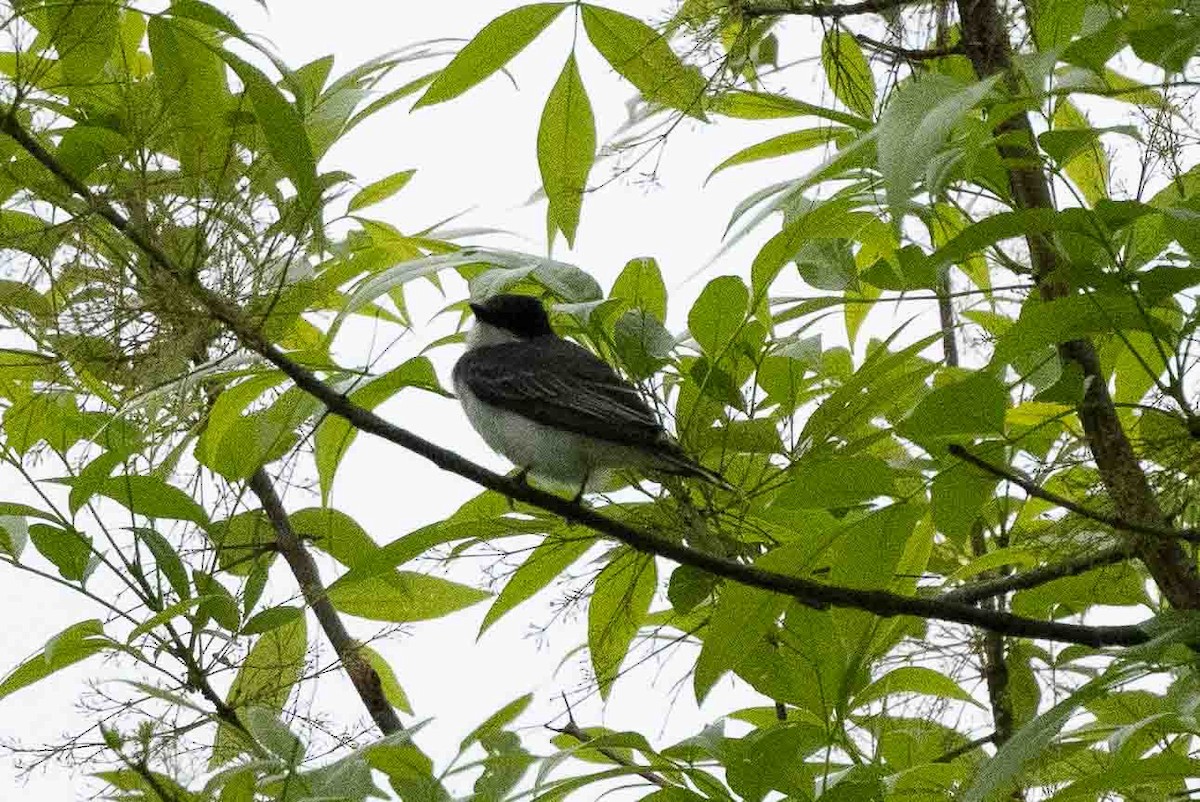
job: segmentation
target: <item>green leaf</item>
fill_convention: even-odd
[[[215,51],[216,43],[210,31],[189,20],[155,15],[150,17],[147,28],[155,78],[170,124],[168,129],[178,140],[180,161],[187,173],[197,175],[219,167],[225,159],[228,140],[224,117],[231,103],[224,65]]]
[[[749,307],[749,292],[741,279],[734,276],[723,276],[713,280],[706,286],[689,312],[688,319],[688,329],[703,351],[714,359],[719,358],[729,343],[735,338],[745,322]]]
[[[965,543],[972,527],[979,517],[1000,479],[995,475],[958,460],[954,461],[941,469],[933,480],[931,490],[931,512],[934,523],[942,533],[954,543],[960,545]],[[994,465],[1005,465],[1004,445],[997,443],[984,443],[971,448],[972,453]]]
[[[810,508],[831,509],[856,505],[881,496],[893,495],[896,491],[893,469],[880,458],[866,455],[806,456],[797,461],[789,471],[788,481],[773,503],[781,508]]]
[[[262,634],[294,621],[303,616],[303,610],[299,607],[288,605],[281,605],[263,610],[253,616],[241,626],[241,635],[255,635]]]
[[[365,187],[354,195],[349,202],[348,211],[353,212],[385,200],[403,189],[415,174],[416,169],[409,169],[394,173]]]
[[[716,113],[741,119],[772,119],[802,116],[817,116],[864,132],[872,127],[871,120],[782,95],[736,90],[723,93],[713,98],[708,108]]]
[[[21,310],[42,321],[51,321],[54,316],[54,309],[46,298],[27,283],[0,278],[0,314],[11,316],[11,310]],[[37,355],[33,352],[27,352],[32,360],[46,360],[53,363],[53,357]],[[7,353],[18,353],[8,349],[2,349]],[[0,361],[0,366],[6,366],[6,361]]]
[[[191,521],[203,526],[208,524],[208,517],[203,507],[185,492],[152,475],[127,475],[108,478],[97,486],[97,493],[112,499],[133,512],[151,519],[162,518]]]
[[[159,570],[180,599],[187,599],[190,594],[190,586],[187,571],[177,551],[160,533],[153,529],[145,527],[133,527],[134,534],[149,548]]]
[[[353,567],[375,554],[379,549],[376,543],[354,519],[342,511],[327,507],[303,509],[289,514],[289,519],[296,534],[310,540],[313,545],[348,567]]]
[[[72,581],[81,581],[87,576],[93,555],[91,540],[84,534],[72,528],[66,529],[41,523],[36,523],[29,526],[28,533],[36,550],[56,567],[63,578]]]
[[[615,323],[613,333],[613,346],[624,368],[636,379],[649,378],[668,362],[676,343],[675,339],[652,314],[642,309],[632,309],[625,312]]]
[[[279,758],[289,767],[296,767],[303,761],[305,754],[304,742],[293,733],[279,718],[277,712],[269,708],[255,705],[249,707],[241,712],[240,718],[256,742],[264,746],[273,755]]]
[[[194,597],[180,600],[165,608],[131,630],[125,641],[127,645],[131,644],[141,636],[185,613],[191,608],[204,603],[208,597]]]
[[[759,418],[750,420],[735,420],[691,434],[689,444],[699,452],[710,450],[718,451],[722,454],[744,453],[765,454],[775,454],[780,452],[782,446],[777,423],[774,419]]]
[[[190,19],[221,32],[240,38],[245,38],[245,34],[232,18],[211,5],[201,0],[173,0],[167,11],[171,16]]]
[[[293,387],[281,394],[269,407],[239,416],[240,408],[251,402],[259,380],[255,379],[236,386],[219,397],[210,414],[209,425],[196,443],[195,454],[201,462],[230,480],[247,479],[259,468],[285,456],[296,442],[302,425],[324,408],[311,395]],[[260,378],[269,384],[275,377],[268,375]],[[228,405],[221,402],[228,395],[231,401]],[[243,394],[243,388],[248,386],[249,390]]]
[[[541,116],[537,139],[537,151],[540,173],[549,204],[547,220],[551,228],[562,232],[569,245],[573,246],[588,176],[595,157],[596,142],[595,123],[591,107],[573,52],[568,58],[558,79],[550,92]]]
[[[943,149],[951,131],[991,90],[998,76],[975,83],[964,85],[945,76],[933,74],[907,82],[894,93],[879,118],[877,146],[878,162],[893,222],[896,226],[908,211],[908,204],[917,183],[925,174],[930,163]]]
[[[727,671],[735,669],[742,659],[753,650],[772,628],[789,601],[786,596],[735,583],[724,583],[706,630],[700,655],[697,660],[693,678],[693,686],[697,703],[702,702],[722,675]]]
[[[312,213],[319,206],[319,196],[315,158],[301,115],[266,75],[255,66],[226,50],[221,50],[220,56],[243,82],[271,155],[295,187],[306,213]]]
[[[918,666],[902,666],[892,670],[878,679],[854,696],[851,709],[858,710],[873,702],[895,694],[918,694],[969,702],[977,706],[983,706],[956,682],[946,675],[929,668]]]
[[[588,609],[588,645],[595,675],[602,698],[607,698],[635,635],[642,624],[656,590],[657,576],[653,555],[640,553],[628,547],[622,547],[597,577]]]
[[[582,556],[596,542],[593,536],[554,535],[545,539],[512,574],[483,619],[479,631],[479,637],[506,613],[531,597],[561,575],[565,570]]]
[[[1060,99],[1056,106],[1052,122],[1053,130],[1045,132],[1038,137],[1039,143],[1055,160],[1092,206],[1108,195],[1109,166],[1108,158],[1100,138],[1103,133],[1113,132],[1132,133],[1135,138],[1140,138],[1136,129],[1127,126],[1105,129],[1091,128],[1087,119],[1068,99]]]
[[[567,5],[564,3],[536,3],[519,7],[503,14],[489,22],[441,71],[413,108],[444,102],[460,95],[498,70],[519,53],[550,24]]]
[[[703,98],[707,83],[699,70],[684,65],[671,48],[665,36],[636,18],[614,10],[583,3],[581,15],[589,40],[614,69],[636,87],[647,100],[684,112],[699,119],[704,119]]]
[[[58,671],[83,660],[103,650],[115,648],[114,644],[102,634],[98,621],[92,620],[75,624],[65,629],[49,641],[45,649],[19,665],[0,681],[0,699],[37,682]]]
[[[129,148],[129,141],[119,133],[106,127],[87,125],[76,125],[65,132],[60,139],[56,154],[59,161],[78,179],[85,180],[101,165],[108,162]]]
[[[48,259],[54,255],[65,232],[61,227],[53,227],[35,215],[20,211],[4,209],[0,211],[0,240],[6,248],[18,250],[40,259]]]
[[[377,672],[385,699],[395,708],[412,716],[413,712],[411,705],[390,664],[376,651],[365,645],[357,645],[358,654]]]
[[[335,607],[342,612],[371,620],[404,623],[438,618],[473,605],[492,595],[487,592],[437,577],[413,572],[398,571],[349,581],[344,577],[328,588],[328,597]]]
[[[1005,384],[989,372],[980,372],[971,375],[962,381],[936,388],[921,400],[908,416],[896,428],[903,436],[925,444],[948,438],[964,438],[1000,434],[1004,433],[1005,413],[1011,399]]]
[[[1018,730],[975,775],[974,781],[963,797],[964,802],[984,802],[994,798],[997,793],[1011,787],[1020,780],[1025,765],[1044,753],[1051,745],[1054,738],[1078,708],[1105,694],[1113,687],[1145,672],[1145,666],[1137,664],[1120,670],[1112,670],[1090,681]]]
[[[784,609],[794,602],[787,596],[736,583],[722,583],[708,626],[703,632],[703,643],[693,676],[693,687],[697,701],[701,703],[724,673],[754,662],[766,644],[765,638],[775,625]],[[807,565],[811,548],[806,544],[776,549],[761,556],[754,563],[759,568],[789,575],[798,573]],[[763,690],[752,680],[748,680],[756,689]]]
[[[427,357],[417,356],[381,375],[368,380],[349,393],[350,402],[371,411],[402,390],[409,387],[425,390],[443,395],[449,395],[441,385],[431,362]],[[328,415],[317,428],[314,440],[314,453],[322,495],[322,502],[326,504],[340,462],[356,438],[358,430],[340,416]],[[338,557],[345,564],[350,564]]]
[[[1019,318],[997,343],[991,362],[992,366],[1012,364],[1022,356],[1078,338],[1124,330],[1148,331],[1169,341],[1171,337],[1169,327],[1155,316],[1155,312],[1145,310],[1129,292],[1094,292],[1086,295],[1075,295],[1046,302],[1035,299],[1026,302]]]
[[[1015,212],[1002,212],[989,216],[978,222],[970,224],[946,244],[929,256],[935,267],[950,264],[957,264],[977,255],[981,251],[1004,240],[1060,230],[1078,230],[1082,221],[1067,212],[1079,210],[1028,209]]]
[[[301,616],[290,622],[264,633],[257,639],[242,663],[233,681],[226,699],[228,705],[242,712],[255,706],[275,713],[282,711],[293,687],[302,674],[307,644],[307,631],[305,618]],[[231,760],[244,749],[244,742],[239,734],[227,724],[220,723],[218,730],[209,767],[214,768]]]
[[[925,511],[923,505],[912,503],[898,503],[876,510],[839,530],[839,544],[843,552],[832,566],[829,575],[831,584],[860,588],[884,589],[906,581],[903,577],[896,576],[895,567],[903,556],[917,524]],[[859,611],[849,610],[850,615],[859,615]],[[870,559],[861,559],[864,554],[871,555]],[[874,623],[869,623],[868,628],[874,628]]]
[[[667,596],[674,611],[682,615],[689,613],[712,595],[719,582],[716,576],[706,571],[686,565],[679,565],[672,572],[668,581]]]
[[[203,618],[210,618],[227,631],[236,634],[240,629],[240,617],[238,604],[227,588],[210,574],[195,568],[192,573],[193,582],[199,595],[205,597],[200,606],[199,615]]]
[[[823,145],[844,140],[851,129],[839,126],[825,126],[795,131],[776,136],[741,150],[724,160],[709,173],[709,180],[718,173],[730,167],[801,152]]]
[[[15,560],[19,559],[27,542],[29,531],[28,524],[25,518],[21,516],[7,515],[0,514],[0,551]]]
[[[272,547],[276,541],[275,530],[263,510],[250,510],[236,515],[226,520],[213,522],[210,526],[208,534],[215,547],[218,565],[221,570],[236,576],[246,577],[259,566],[268,566],[277,554]]]
[[[493,733],[499,732],[524,712],[533,700],[533,694],[529,693],[512,700],[495,712],[468,734],[460,743],[460,752],[464,751],[472,744]]]
[[[632,258],[627,263],[613,285],[608,297],[623,300],[635,308],[644,310],[655,317],[661,323],[665,323],[667,310],[667,292],[658,263],[653,257]]]
[[[69,83],[84,85],[94,80],[110,58],[117,42],[118,30],[118,4],[107,0],[91,0],[87,2],[47,3],[45,7],[53,30],[50,35],[59,56],[58,64],[64,77]]]
[[[867,119],[873,118],[876,99],[874,77],[855,36],[841,27],[835,27],[827,32],[822,41],[821,57],[827,81],[835,96],[848,108]]]

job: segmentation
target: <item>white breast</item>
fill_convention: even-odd
[[[490,447],[521,468],[527,468],[531,475],[576,492],[586,480],[588,490],[604,487],[612,469],[633,466],[643,461],[643,456],[636,450],[549,427],[512,412],[495,407],[480,400],[461,382],[455,380],[455,390],[469,420]]]

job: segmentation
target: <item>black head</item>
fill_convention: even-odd
[[[505,330],[522,339],[530,339],[543,336],[553,336],[546,311],[539,300],[531,296],[511,294],[499,294],[484,301],[470,304],[478,320]]]

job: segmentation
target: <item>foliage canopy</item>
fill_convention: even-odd
[[[393,792],[404,800],[593,798],[613,787],[647,800],[1175,799],[1195,785],[1197,561],[1195,329],[1200,188],[1190,122],[1200,16],[1159,0],[803,3],[796,0],[683,0],[662,20],[590,3],[535,3],[505,10],[453,54],[416,43],[335,74],[332,56],[294,68],[213,4],[175,0],[165,7],[101,0],[14,0],[4,5],[0,75],[0,571],[22,571],[81,593],[97,609],[26,658],[5,654],[0,700],[69,666],[108,656],[122,673],[75,754],[114,800],[360,800]],[[331,145],[394,104],[467,103],[554,25],[575,32],[542,110],[535,141],[549,246],[573,245],[601,167],[652,158],[676,125],[795,120],[796,127],[713,159],[713,174],[773,158],[786,178],[730,205],[729,240],[769,230],[753,260],[707,282],[677,329],[655,254],[633,254],[609,290],[572,263],[371,217],[371,208],[406,188],[413,169],[357,180],[327,163]],[[407,359],[358,364],[340,348],[364,324],[388,341],[409,343],[422,335],[407,294],[422,283],[443,292],[445,313],[466,317],[466,300],[509,290],[544,297],[559,331],[598,351],[652,396],[687,450],[736,484],[736,493],[680,480],[630,481],[581,505],[486,470],[437,445],[435,427],[399,428],[373,411],[419,392],[446,396],[436,361],[462,341],[458,333]],[[569,723],[547,744],[523,727],[530,696],[515,699],[466,736],[456,758],[425,755],[408,698],[387,658],[346,630],[350,617],[392,625],[429,621],[487,602],[482,631],[590,559],[586,644],[599,695],[621,694],[621,670],[662,643],[681,644],[698,701],[729,675],[763,700],[677,743]],[[452,516],[379,545],[329,493],[359,431],[383,437],[484,488]],[[377,733],[325,746],[304,707],[317,638],[328,640]],[[622,132],[600,139],[582,49],[593,49],[637,97]],[[416,570],[425,554],[521,555],[518,566],[493,585]],[[286,510],[278,487],[294,476],[315,482],[310,506]],[[823,89],[801,98],[784,89],[805,68],[821,74]]]

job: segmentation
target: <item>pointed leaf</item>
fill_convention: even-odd
[[[706,354],[715,359],[720,357],[728,344],[735,338],[745,322],[749,307],[749,292],[741,279],[734,276],[722,276],[708,283],[689,312],[688,319],[689,331]]]
[[[627,263],[615,281],[609,294],[609,298],[619,298],[626,301],[632,306],[649,312],[661,323],[665,323],[667,308],[667,293],[659,265],[655,259],[647,257],[632,259]]]
[[[1010,400],[1007,388],[999,379],[989,373],[980,372],[955,383],[936,388],[921,400],[908,416],[897,426],[897,430],[906,437],[925,443],[945,438],[967,438],[974,436],[1002,434],[1004,430],[1005,412]]]
[[[596,145],[595,123],[589,100],[572,52],[548,97],[542,114],[537,137],[538,161],[544,188],[549,202],[548,221],[552,228],[561,231],[569,244],[573,246],[588,175],[594,161]]]
[[[656,590],[657,575],[653,556],[623,546],[597,577],[588,609],[588,644],[594,671],[602,698],[607,698],[635,635],[642,624]]]
[[[376,672],[379,678],[385,699],[395,708],[412,716],[413,712],[410,703],[391,666],[382,655],[364,644],[357,647],[359,653]]]
[[[222,50],[220,56],[242,80],[270,152],[275,161],[291,181],[307,211],[312,212],[319,202],[316,163],[311,144],[300,113],[261,70],[228,51]]]
[[[857,710],[873,702],[895,694],[919,694],[963,701],[982,707],[969,693],[950,677],[927,667],[917,666],[902,666],[892,670],[873,682],[854,697],[851,709]]]
[[[636,18],[614,10],[584,3],[581,14],[589,40],[616,71],[636,87],[646,99],[703,119],[703,98],[706,88],[706,81],[698,70],[684,65],[671,48],[665,36]]]
[[[353,196],[348,205],[348,211],[353,212],[385,200],[403,189],[415,174],[416,169],[409,169],[392,174],[365,187]]]
[[[557,578],[596,542],[592,536],[577,537],[556,535],[545,539],[513,573],[483,619],[479,632],[480,636],[503,615],[530,598]]]
[[[458,96],[493,74],[519,53],[550,24],[567,5],[564,3],[535,3],[511,10],[492,20],[464,47],[438,75],[429,88],[415,104],[413,109],[446,101]]]
[[[202,506],[185,492],[151,475],[127,475],[108,478],[96,488],[98,493],[112,499],[137,514],[152,518],[164,518],[190,521],[203,525],[208,524],[208,517]]]
[[[56,672],[85,659],[103,650],[116,648],[107,637],[97,634],[96,622],[90,621],[72,625],[52,638],[44,650],[17,666],[0,681],[0,699],[37,682]]]
[[[855,36],[841,27],[836,27],[827,32],[822,41],[822,61],[827,81],[835,96],[847,107],[867,119],[873,118],[876,95],[874,79],[869,65]]]
[[[347,582],[344,578],[334,583],[328,590],[328,597],[335,607],[342,612],[371,620],[404,623],[438,618],[468,607],[492,596],[487,592],[437,577],[413,572],[397,571]]]
[[[711,171],[708,178],[730,167],[801,152],[816,147],[841,140],[848,132],[848,128],[837,126],[824,126],[824,127],[804,129],[779,135],[743,149],[724,160]]]

